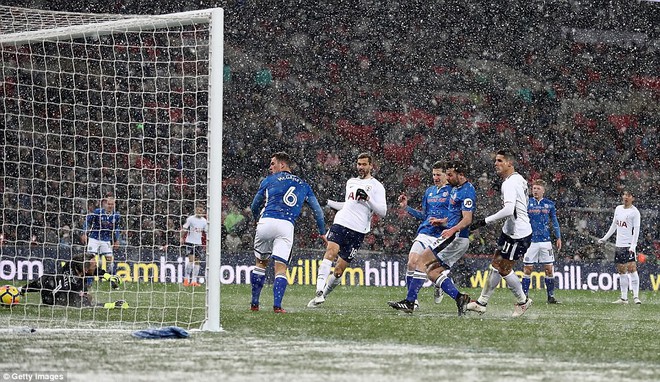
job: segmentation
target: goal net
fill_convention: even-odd
[[[19,304],[0,306],[0,319],[5,327],[104,328],[143,328],[175,325],[190,329],[220,330],[219,310],[221,141],[222,137],[223,10],[217,9],[153,16],[104,15],[56,12],[0,6],[0,156],[1,223],[0,242],[0,285],[23,286],[41,277],[55,276],[56,285],[22,295]],[[114,260],[97,255],[98,267],[116,275],[122,282],[116,290],[104,277],[88,277],[82,282],[93,300],[91,308],[44,303],[52,295],[67,288],[57,276],[66,275],[71,259],[90,255],[83,234],[90,226],[90,214],[94,220],[112,197],[121,223],[111,226]],[[194,280],[199,286],[183,286],[186,269],[194,269],[186,250],[180,245],[182,225],[199,204],[208,210],[209,229],[204,253],[198,255],[201,269]],[[127,302],[121,307],[102,304],[121,300]]]

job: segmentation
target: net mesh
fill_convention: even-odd
[[[127,300],[129,309],[53,307],[41,304],[39,293],[27,293],[16,307],[0,310],[0,314],[13,325],[65,326],[69,327],[171,325],[198,327],[205,315],[205,289],[181,286],[188,259],[180,244],[181,225],[199,203],[206,201],[209,24],[198,18],[165,16],[131,20],[115,15],[93,15],[47,12],[0,7],[2,23],[0,102],[2,217],[0,282],[20,286],[40,275],[54,275],[73,255],[85,253],[86,247],[80,238],[86,217],[109,197],[115,197],[121,220],[119,247],[115,249],[115,273],[125,282],[116,290],[100,280],[93,281],[88,287],[96,302]],[[100,268],[111,269],[102,256],[99,261]],[[111,23],[117,20],[124,22],[115,32]],[[26,42],[25,32],[37,33]],[[66,28],[76,26],[75,32],[67,35]]]
[[[91,24],[95,24],[124,19],[133,19],[137,16],[127,15],[103,14],[94,14],[63,12],[45,11],[16,7],[0,6],[0,18],[3,22],[0,26],[0,35],[5,35],[26,32],[40,31],[50,29],[75,26],[85,26]]]

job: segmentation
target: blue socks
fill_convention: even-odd
[[[523,291],[527,297],[528,295],[531,282],[531,277],[528,275],[523,275],[522,281],[521,282],[523,290]]]
[[[288,283],[288,281],[285,275],[276,275],[273,286],[274,301],[273,306],[276,307],[282,307],[282,300],[286,290]]]
[[[458,290],[453,282],[451,278],[447,277],[441,284],[441,289],[448,295],[453,299],[456,300],[460,292]]]
[[[416,278],[413,277],[411,281],[408,286],[408,292],[406,298],[407,301],[409,301],[413,302],[417,300],[418,294],[424,283],[425,283],[426,279]]]
[[[250,280],[252,288],[252,297],[251,304],[255,305],[259,305],[259,300],[260,294],[265,282],[266,278],[265,273],[265,269],[255,267],[252,271],[250,276]]]
[[[545,277],[545,284],[547,292],[547,296],[550,297],[554,296],[554,276],[552,277]]]

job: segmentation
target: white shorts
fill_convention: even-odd
[[[92,238],[88,238],[87,248],[87,252],[103,256],[113,256],[113,247],[111,241],[102,241]]]
[[[457,237],[444,249],[436,255],[436,256],[440,262],[450,267],[464,255],[467,251],[469,247],[469,238]]]
[[[274,260],[282,262],[288,265],[289,260],[293,243],[294,229],[294,225],[290,222],[285,220],[270,218],[261,218],[257,225],[254,242],[254,251],[255,257],[261,260],[268,260],[272,256]]]
[[[523,264],[533,264],[537,263],[542,264],[551,264],[555,261],[553,249],[551,242],[533,242],[528,249],[525,254],[523,260]]]
[[[431,247],[433,243],[437,240],[437,237],[432,236],[424,234],[419,234],[415,239],[410,249],[409,253],[413,253],[420,254],[426,249]]]

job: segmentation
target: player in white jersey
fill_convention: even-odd
[[[514,262],[523,256],[531,244],[532,230],[528,214],[528,206],[529,198],[527,181],[515,171],[515,154],[510,150],[504,149],[497,152],[495,159],[495,169],[499,176],[504,180],[501,186],[501,194],[504,207],[494,214],[482,219],[478,219],[471,225],[470,230],[477,229],[497,221],[504,219],[501,236],[498,241],[498,246],[492,260],[489,275],[484,285],[480,296],[477,301],[470,302],[467,306],[468,310],[484,313],[489,299],[503,277],[506,281],[507,285],[514,295],[517,301],[514,307],[513,317],[517,317],[525,313],[533,301],[525,295],[519,278],[513,271]]]
[[[634,197],[633,193],[629,190],[624,190],[622,197],[623,204],[616,206],[612,223],[607,233],[597,242],[601,244],[608,240],[616,230],[616,246],[614,259],[619,275],[621,298],[613,302],[616,304],[628,304],[628,288],[632,289],[634,304],[641,304],[639,297],[639,285],[640,281],[636,263],[636,248],[638,241],[640,230],[640,224],[641,218],[638,209],[633,205]]]
[[[200,260],[205,254],[205,249],[203,241],[203,234],[208,233],[208,223],[205,217],[205,208],[199,204],[195,210],[195,214],[191,216],[187,217],[186,221],[182,227],[181,234],[181,241],[184,245],[188,256],[189,261],[185,264],[183,286],[191,286],[195,287],[200,285],[197,281],[200,268]]]
[[[373,161],[371,155],[367,153],[360,153],[357,158],[357,165],[358,177],[349,179],[346,184],[345,201],[341,202],[328,200],[328,206],[337,210],[333,223],[326,237],[328,242],[324,258],[319,266],[316,287],[316,296],[308,303],[308,307],[316,307],[324,302],[328,294],[341,282],[341,278],[345,269],[355,256],[365,236],[371,230],[371,219],[374,212],[383,218],[387,213],[386,194],[383,185],[371,175],[373,167]],[[334,270],[331,274],[331,265],[336,261]]]

